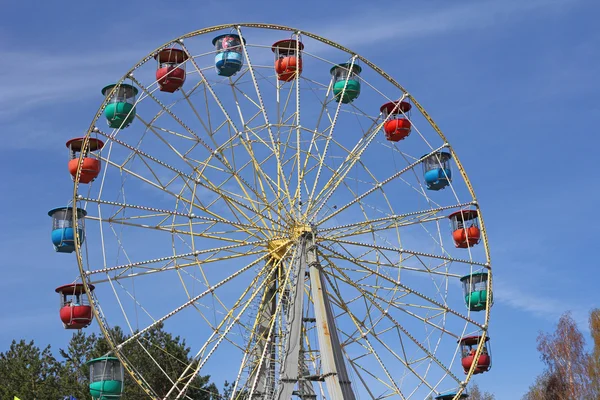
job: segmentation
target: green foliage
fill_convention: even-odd
[[[70,394],[79,399],[89,399],[89,367],[85,364],[88,360],[102,356],[110,352],[110,347],[104,339],[92,334],[88,335],[80,331],[74,334],[66,349],[58,349],[62,360],[58,361],[53,355],[49,346],[41,351],[33,342],[13,341],[8,352],[0,353],[0,399],[12,399],[14,395],[24,399],[58,399]],[[165,397],[172,386],[182,375],[192,379],[185,392],[189,397],[198,400],[212,400],[221,398],[217,387],[209,381],[211,377],[196,375],[194,370],[197,364],[192,363],[191,368],[184,372],[192,360],[190,350],[184,340],[165,331],[161,324],[146,332],[123,348],[123,355],[128,362],[135,367],[160,398]],[[126,375],[125,382],[124,399],[145,399],[149,396],[136,384],[130,376]],[[109,332],[115,342],[121,343],[129,337],[120,328],[116,327]],[[183,389],[183,384],[177,388]]]
[[[8,351],[0,354],[0,399],[12,399],[15,394],[22,398],[32,398],[47,399],[58,398],[60,392],[59,381],[60,364],[53,356],[49,346],[42,350],[32,341],[28,343],[23,340],[17,342],[13,341]]]
[[[225,381],[222,395],[221,396],[222,399],[228,399],[241,400],[245,400],[249,398],[249,394],[247,390],[237,391],[233,396],[234,390],[234,383],[231,383],[227,381]]]

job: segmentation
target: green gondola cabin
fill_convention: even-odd
[[[463,285],[463,289],[465,297],[465,301],[468,309],[471,311],[478,311],[485,310],[487,303],[487,296],[488,292],[487,290],[488,276],[487,272],[476,272],[472,274],[464,276],[460,279]]]
[[[133,86],[126,84],[122,84],[116,88],[114,94],[106,106],[104,113],[109,127],[114,128],[123,129],[129,126],[134,119],[136,114],[135,105],[135,99],[138,93],[138,89]],[[118,85],[112,84],[102,88],[102,94],[105,96],[109,96],[113,89]]]
[[[94,359],[87,362],[90,368],[90,379],[89,387],[92,398],[96,400],[113,400],[121,398],[123,391],[124,373],[123,368],[118,358],[106,356]]]
[[[359,77],[362,69],[359,65],[350,63],[345,63],[334,66],[330,71],[334,81],[333,88],[334,99],[339,102],[346,104],[351,102],[359,96],[361,88]]]

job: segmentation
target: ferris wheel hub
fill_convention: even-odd
[[[269,258],[272,260],[281,260],[287,251],[290,243],[288,239],[275,239],[270,241],[269,241],[267,245],[267,249],[269,253]]]
[[[297,222],[293,225],[291,229],[291,239],[295,241],[296,240],[305,233],[312,232],[312,228],[311,225]]]

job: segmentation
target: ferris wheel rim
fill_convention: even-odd
[[[483,246],[485,250],[486,262],[482,265],[488,272],[488,278],[491,286],[492,277],[487,234],[472,185],[458,157],[439,128],[416,99],[389,75],[365,58],[341,45],[312,33],[281,25],[253,23],[237,23],[235,24],[224,24],[206,28],[188,33],[166,43],[156,49],[143,58],[120,79],[113,86],[101,105],[85,135],[83,147],[87,146],[93,133],[97,131],[96,124],[109,101],[111,94],[115,89],[124,84],[125,80],[131,78],[134,71],[151,59],[162,50],[177,42],[181,43],[186,39],[229,28],[253,28],[289,31],[301,34],[348,53],[368,66],[403,92],[405,96],[425,117],[442,140],[452,156],[473,200],[471,204],[479,210]],[[118,346],[111,342],[109,333],[104,323],[104,317],[100,315],[96,305],[96,301],[91,294],[91,285],[88,280],[89,275],[85,268],[80,246],[75,246],[76,257],[81,277],[90,301],[95,318],[99,323],[101,331],[113,348]],[[73,196],[73,205],[77,204],[83,197],[78,191],[83,155],[81,153],[77,174],[75,178]],[[119,358],[133,378],[143,387],[145,386],[132,374],[127,366],[128,362],[119,351],[114,354]],[[487,327],[489,319],[489,311],[491,306],[487,306],[485,312],[485,321],[483,326]],[[486,341],[487,329],[482,329],[482,341]],[[475,365],[473,365],[468,376],[471,376]],[[74,215],[74,227],[78,222]]]

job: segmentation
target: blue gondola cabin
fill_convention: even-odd
[[[439,395],[434,398],[436,400],[455,400],[456,396],[456,392],[446,392],[448,393],[443,393]],[[457,398],[460,399],[468,399],[469,395],[465,393],[463,393]]]
[[[302,72],[302,51],[304,47],[303,43],[295,39],[285,39],[277,42],[272,45],[272,50],[275,55],[275,69],[277,76],[280,81],[288,82],[300,76]]]
[[[216,72],[219,76],[230,77],[240,71],[243,65],[243,48],[241,42],[240,36],[236,34],[224,34],[213,38],[212,43],[216,48],[215,63]],[[246,42],[244,38],[244,45]]]
[[[362,69],[359,65],[350,63],[345,63],[334,66],[330,71],[334,81],[333,86],[333,92],[334,98],[337,102],[341,102],[345,104],[353,101],[359,96],[361,88],[359,77]]]
[[[424,175],[424,179],[427,185],[427,189],[436,191],[445,188],[450,184],[452,177],[450,166],[450,161],[452,157],[450,153],[441,151],[433,154],[428,157],[423,156],[422,161]]]
[[[175,48],[167,48],[158,52],[154,57],[157,61],[158,65],[156,72],[156,79],[161,91],[169,93],[172,93],[181,88],[185,81],[186,77],[185,62],[188,58],[188,55],[183,50]]]
[[[119,399],[122,395],[124,387],[124,373],[123,368],[118,358],[114,357],[100,357],[87,362],[90,368],[90,379],[89,387],[92,398],[96,400],[112,400]]]
[[[60,318],[65,329],[81,329],[90,325],[92,321],[92,310],[87,297],[85,289],[83,284],[79,283],[77,284],[72,284],[64,285],[55,289],[55,290],[60,296]],[[94,291],[94,286],[90,284],[89,287],[90,291]]]
[[[57,252],[72,253],[75,249],[75,233],[73,225],[73,207],[61,207],[50,210],[48,214],[52,219],[52,235],[51,233],[52,242]],[[77,236],[81,245],[85,240],[83,218],[88,214],[85,210],[78,208],[76,210],[78,222]]]
[[[398,102],[389,102],[380,107],[380,111],[385,119],[384,130],[386,138],[389,141],[397,142],[404,139],[410,135],[412,126],[408,118],[408,113],[412,107],[410,103],[402,101]]]
[[[467,374],[475,361],[476,350],[481,340],[481,336],[468,336],[460,339],[459,341],[461,349],[461,363],[465,374]],[[490,338],[486,336],[485,342],[474,370],[473,374],[478,374],[486,372],[490,370],[492,365],[491,350],[489,343]]]
[[[98,151],[105,145],[102,141],[95,138],[89,138],[88,145],[84,152],[79,179],[79,183],[87,184],[91,182],[99,175],[101,168],[101,162],[99,157],[90,157],[88,153]],[[85,138],[74,138],[65,143],[70,153],[70,159],[68,164],[68,168],[71,175],[75,180],[77,174],[77,170],[79,166],[79,152],[81,154]]]
[[[463,290],[467,307],[471,311],[478,311],[485,310],[487,304],[488,286],[488,272],[474,272],[476,273],[464,276],[460,279],[463,285]],[[491,299],[491,292],[490,297]]]
[[[123,129],[129,126],[134,119],[136,114],[135,105],[135,99],[139,90],[133,86],[126,84],[122,84],[117,87],[114,94],[106,106],[104,113],[109,127]],[[105,96],[109,96],[116,85],[112,84],[107,86],[102,89],[102,94]]]
[[[451,222],[452,234],[455,245],[458,248],[466,248],[471,247],[479,243],[481,238],[481,231],[479,227],[478,210],[460,210],[448,216]]]

